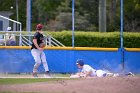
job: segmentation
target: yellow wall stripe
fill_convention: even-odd
[[[126,51],[140,51],[140,48],[125,48]]]
[[[71,47],[46,47],[43,49],[54,50],[91,50],[104,51],[116,51],[119,49],[117,48],[103,48],[89,47],[73,47],[75,48]],[[29,46],[0,46],[0,49],[31,49],[31,47]]]
[[[43,49],[54,50],[89,50],[102,51],[118,51],[118,48],[104,48],[90,47],[73,47],[75,48],[71,47],[46,47]],[[31,49],[31,46],[0,46],[0,49]],[[126,51],[140,51],[140,48],[125,48]]]
[[[71,47],[47,47],[44,49],[56,50],[54,49],[61,50],[91,50],[104,51],[117,51],[119,49],[117,48],[102,48],[88,47],[73,47],[75,48]]]
[[[31,49],[31,47],[29,46],[0,46],[0,49]]]

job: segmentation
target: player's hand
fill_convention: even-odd
[[[37,49],[43,51],[45,49],[41,48],[39,48]]]

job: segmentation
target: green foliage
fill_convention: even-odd
[[[130,48],[140,48],[140,33],[132,33],[128,32],[130,33],[125,33],[124,36],[124,46]]]
[[[71,6],[72,0],[33,0],[32,3],[32,30],[35,30],[34,27],[35,24],[41,23],[45,25],[45,29],[50,30],[55,30],[59,31],[66,30],[71,30],[71,16],[72,8],[71,10],[72,4]],[[84,31],[98,31],[98,23],[99,17],[98,19],[99,8],[98,10],[99,0],[75,0],[75,30]],[[139,32],[140,30],[140,0],[124,0],[124,31],[132,31]],[[106,0],[107,4],[107,11],[106,9],[107,17],[107,31],[111,32],[114,31],[118,31],[120,28],[120,0]],[[16,0],[0,0],[0,5],[1,3],[0,10],[1,11],[9,11],[13,13],[13,15],[9,18],[16,20]],[[19,14],[19,20],[22,24],[22,29],[25,29],[26,27],[26,4],[27,0],[18,0]],[[12,5],[13,9],[9,9]],[[66,21],[66,25],[65,23]]]
[[[75,31],[75,47],[98,47],[115,48],[119,48],[120,46],[120,33],[118,32],[107,32],[103,33],[97,32],[87,32],[79,31]],[[72,46],[72,31],[64,31],[58,32],[44,31],[45,36],[46,35],[49,34],[56,39],[66,46]],[[124,40],[124,47],[129,48],[140,48],[140,33],[124,32],[124,36],[123,34]],[[27,32],[23,31],[22,34],[25,35],[33,34],[36,32]],[[17,32],[14,34],[18,35],[21,33]],[[4,34],[6,32],[0,32],[0,34]],[[19,38],[16,39],[19,40]]]
[[[120,46],[120,33],[118,32],[109,32],[105,33],[95,32],[81,32],[75,31],[75,47],[100,47],[115,48],[119,48]],[[129,33],[125,32],[124,35],[124,47],[131,48],[139,48],[140,46],[140,33]],[[70,31],[63,31],[61,32],[47,32],[50,34],[55,38],[65,45],[66,46],[72,46],[72,32]]]
[[[66,30],[70,30],[72,27],[72,17],[71,19],[72,14],[71,13],[61,12],[57,17],[56,15],[56,20],[55,21],[51,21],[49,24],[48,23],[47,30],[57,31],[61,31],[65,29]],[[78,15],[80,14],[76,12],[75,15],[75,30],[79,31],[77,30],[92,31],[96,31],[96,29],[95,25],[91,25],[91,23],[87,20],[85,16]]]
[[[32,5],[33,9],[33,15],[32,13],[33,18],[32,16],[33,20],[32,21],[36,23],[39,22],[37,23],[41,23],[46,24],[47,21],[47,24],[50,19],[55,19],[55,17],[57,14],[57,9],[61,2],[65,1],[63,0],[34,0]]]
[[[126,0],[128,1],[124,1],[124,18],[125,22],[123,23],[125,23],[124,28],[126,31],[139,31],[140,29],[139,24],[140,26],[140,9],[138,8],[139,6],[140,1],[138,0]]]
[[[13,13],[10,17],[11,19],[16,20],[17,20],[17,14],[16,5],[17,3],[18,5],[18,14],[19,20],[18,21],[22,23],[22,27],[25,28],[26,26],[26,0],[18,0],[18,2],[16,3],[16,0],[0,0],[0,12],[3,11],[1,12],[5,11]],[[11,8],[12,7],[14,8]]]
[[[47,28],[48,30],[59,31],[63,30],[63,29],[67,30],[71,29],[71,24],[72,22],[71,17],[71,13],[67,13],[63,12],[65,13],[61,13],[57,16],[55,21],[50,22],[50,23]]]
[[[86,18],[90,23],[95,25],[98,26],[98,6],[99,0],[75,0],[78,1],[75,3],[76,5],[75,9],[76,7],[76,12],[79,12],[79,14],[85,17],[86,17]]]
[[[71,41],[72,37],[71,34],[73,34],[69,31],[63,31],[61,32],[48,32],[48,34],[52,35],[52,36],[62,43],[66,46],[72,46]]]

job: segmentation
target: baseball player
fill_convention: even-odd
[[[44,38],[42,34],[42,30],[43,26],[42,24],[38,24],[36,27],[36,31],[37,30],[35,34],[34,35],[32,43],[31,52],[32,55],[35,61],[35,63],[33,69],[33,75],[34,77],[38,77],[37,74],[38,67],[39,67],[41,63],[41,61],[45,70],[45,73],[46,77],[50,77],[49,72],[48,65],[46,59],[45,53],[43,52],[43,48],[39,47],[40,44],[44,42]]]
[[[101,70],[97,70],[86,64],[83,63],[85,62],[81,59],[80,59],[76,61],[76,64],[79,69],[80,69],[79,72],[74,75],[71,75],[70,78],[76,78],[91,77],[95,77],[95,76],[99,77],[112,76],[110,77],[123,76],[129,76],[129,75],[133,76],[135,75],[131,72],[125,73],[112,73],[108,71]]]
[[[81,59],[77,60],[76,63],[77,67],[81,70],[79,72],[74,75],[70,76],[71,78],[75,78],[88,77],[93,77],[97,76],[98,77],[102,77],[106,76],[107,73],[105,71],[101,70],[97,70],[90,66],[86,64],[83,63],[85,62]]]

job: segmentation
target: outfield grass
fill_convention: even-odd
[[[0,92],[1,93],[40,93],[38,92]]]
[[[25,84],[29,83],[42,82],[48,82],[53,81],[66,80],[70,80],[67,78],[1,78],[0,80],[0,84]]]
[[[16,78],[21,77],[32,77],[32,76],[31,72],[30,74],[22,73],[18,74],[14,73],[9,74],[11,73],[6,74],[2,73],[0,73],[0,78],[5,77],[18,77]],[[56,77],[70,77],[70,74],[65,74],[55,73],[51,73],[50,72],[51,76]],[[39,78],[40,77],[44,77],[44,74],[42,73],[38,73]]]

